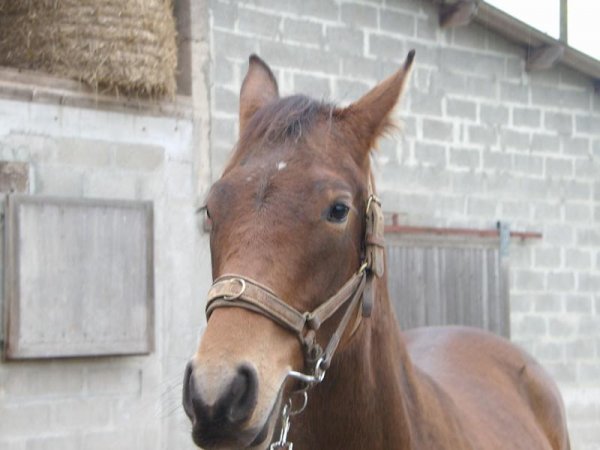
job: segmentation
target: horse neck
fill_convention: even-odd
[[[364,319],[358,330],[346,347],[340,350],[333,359],[325,380],[310,393],[309,407],[298,419],[298,448],[328,448],[361,449],[368,448],[390,448],[406,450],[411,448],[412,425],[408,411],[414,409],[414,386],[416,382],[411,363],[389,300],[385,277],[376,283],[377,298],[371,319]]]

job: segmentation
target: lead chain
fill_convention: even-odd
[[[278,441],[271,444],[270,446],[270,450],[293,450],[293,443],[287,441],[287,436],[289,431],[290,425],[290,421],[291,399],[289,399],[287,404],[283,407],[281,415],[281,427],[279,439]]]

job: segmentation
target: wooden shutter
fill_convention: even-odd
[[[153,347],[154,319],[153,298],[153,234],[152,203],[118,200],[70,199],[35,196],[12,195],[8,198],[5,263],[6,267],[6,357],[12,359],[149,353]]]
[[[508,261],[506,256],[501,255],[498,239],[470,239],[433,236],[386,236],[388,253],[387,264],[390,294],[402,329],[436,325],[465,325],[479,327],[506,337],[510,335],[508,289]]]

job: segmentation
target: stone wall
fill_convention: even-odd
[[[562,65],[543,72],[527,73],[524,69],[525,50],[477,24],[445,31],[438,27],[436,6],[427,0],[283,1],[253,0],[244,1],[210,0],[211,68],[211,136],[213,173],[218,175],[237,136],[238,93],[250,53],[256,52],[272,66],[284,95],[297,92],[343,103],[352,101],[397,69],[411,47],[417,51],[415,72],[399,113],[404,123],[402,135],[382,142],[375,163],[385,211],[399,213],[404,223],[415,225],[454,226],[493,228],[497,220],[508,221],[512,229],[543,232],[543,239],[511,243],[511,311],[512,339],[537,357],[559,383],[566,402],[574,450],[600,449],[600,96],[594,92],[592,79]]]

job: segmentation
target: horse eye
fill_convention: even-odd
[[[330,207],[328,215],[327,220],[331,222],[341,223],[346,219],[349,211],[349,207],[342,203],[335,203]]]

